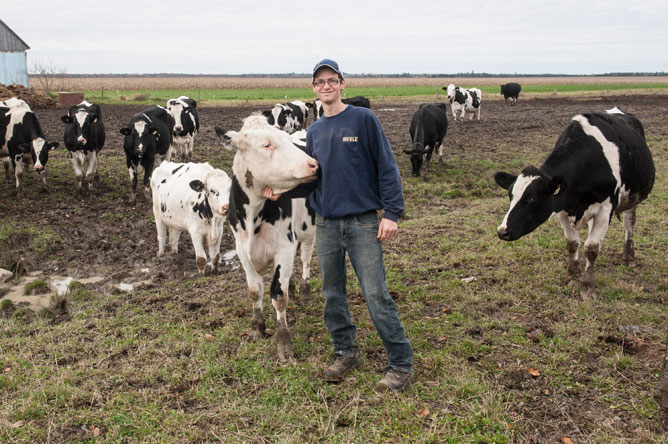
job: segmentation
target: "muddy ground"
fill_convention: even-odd
[[[15,198],[13,183],[0,180],[0,191],[4,197],[0,203],[0,217],[10,218],[18,225],[33,224],[53,230],[61,240],[52,252],[35,251],[29,239],[14,237],[0,254],[0,266],[14,269],[18,266],[27,271],[41,270],[80,278],[95,275],[110,276],[115,279],[143,280],[146,276],[141,270],[156,265],[155,227],[151,220],[150,199],[140,197],[135,207],[127,205],[129,182],[119,130],[133,114],[142,110],[143,106],[124,105],[116,106],[105,105],[101,108],[108,138],[100,158],[101,187],[83,197],[76,192],[74,177],[62,140],[63,126],[59,118],[65,112],[60,109],[36,111],[48,139],[59,141],[62,147],[50,153],[49,165],[51,190],[45,193],[36,174],[29,172],[22,198]],[[636,114],[656,133],[668,134],[668,123],[663,119],[656,119],[668,110],[668,97],[632,95],[582,99],[566,98],[520,100],[518,106],[512,107],[499,100],[483,102],[481,122],[454,123],[450,114],[443,156],[475,160],[502,160],[510,156],[520,158],[533,155],[535,151],[548,152],[571,117],[578,112],[606,109],[615,106]],[[262,107],[251,107],[200,108],[201,129],[196,139],[193,161],[206,161],[231,173],[232,153],[221,150],[214,132],[214,125],[237,130],[243,118]],[[410,162],[402,150],[410,145],[408,129],[412,114],[418,104],[374,104],[373,110],[381,122],[393,147],[403,177],[410,181]],[[161,261],[154,278],[180,277],[194,271],[194,251],[185,232],[181,237],[180,253],[175,260]],[[233,238],[227,229],[221,246],[223,252],[233,249]],[[428,171],[421,180],[430,181]]]

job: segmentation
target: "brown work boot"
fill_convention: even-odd
[[[375,385],[374,390],[378,392],[384,392],[390,390],[398,392],[409,386],[412,381],[412,372],[410,371],[406,372],[393,369],[390,368],[382,379]]]
[[[340,382],[348,372],[358,367],[360,363],[358,356],[345,356],[340,354],[336,354],[333,363],[324,370],[324,378],[326,382]]]

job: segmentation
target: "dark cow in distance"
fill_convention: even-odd
[[[581,295],[584,300],[594,297],[594,265],[613,214],[623,214],[626,235],[622,260],[625,265],[634,259],[633,231],[636,217],[636,206],[648,196],[654,184],[655,170],[651,154],[646,143],[643,126],[637,118],[614,108],[608,111],[576,115],[558,140],[554,149],[540,168],[526,167],[519,176],[497,171],[494,177],[497,184],[509,191],[510,207],[496,233],[502,240],[513,241],[533,231],[555,213],[564,231],[569,256],[568,265],[569,283],[576,282],[579,274],[578,253],[580,242],[579,230],[588,225],[588,236],[584,245],[585,269],[581,284]]]
[[[10,99],[9,107],[0,107],[0,156],[3,160],[6,180],[10,181],[9,168],[9,162],[13,165],[17,195],[21,193],[22,188],[23,168],[24,163],[33,162],[33,170],[40,174],[44,187],[48,188],[47,174],[45,167],[48,160],[48,151],[59,147],[59,142],[47,142],[37,117],[30,109],[26,103],[18,99]]]
[[[439,152],[439,159],[442,163],[442,143],[447,131],[447,109],[445,104],[441,102],[421,104],[418,109],[413,115],[409,129],[413,145],[411,150],[404,150],[404,152],[410,156],[412,167],[412,175],[416,177],[420,175],[420,172],[424,159],[425,163],[425,168],[428,168],[434,149],[438,148]]]
[[[144,169],[144,194],[149,196],[150,180],[156,157],[158,157],[158,164],[168,156],[168,152],[172,144],[172,137],[174,125],[174,118],[166,109],[160,106],[154,106],[132,116],[128,125],[120,129],[120,133],[125,136],[124,141],[124,149],[126,156],[126,164],[129,171],[131,182],[131,191],[129,203],[134,204],[136,200],[136,191],[139,165]]]
[[[519,95],[521,91],[521,85],[517,83],[511,82],[501,86],[501,92],[507,104],[508,98],[512,99],[511,100],[511,106],[516,105]]]
[[[343,98],[342,101],[343,103],[359,107],[364,107],[370,109],[371,107],[370,100],[367,98],[363,96],[354,96],[356,97],[347,98]]]
[[[167,101],[167,109],[175,120],[173,135],[173,143],[174,147],[170,150],[170,157],[166,159],[169,161],[172,156],[178,153],[185,162],[191,162],[195,136],[199,130],[200,125],[196,101],[185,96],[181,96],[175,99],[171,99]]]
[[[273,126],[290,134],[300,130],[304,129],[308,116],[308,111],[309,107],[302,101],[295,100],[291,102],[283,104],[277,104],[270,110],[263,111],[262,113],[267,119],[268,124]]]
[[[263,198],[263,189],[270,186],[277,194],[284,193],[300,184],[315,180],[319,164],[293,143],[290,135],[265,123],[252,114],[245,121],[241,131],[227,131],[219,127],[214,128],[225,149],[236,149],[233,165],[233,173],[228,216],[235,240],[236,250],[245,273],[252,306],[251,337],[258,339],[264,337],[266,326],[263,312],[264,282],[263,276],[270,271],[273,277],[270,288],[271,301],[276,311],[277,319],[276,334],[279,358],[282,362],[293,357],[294,352],[286,316],[289,297],[290,279],[292,275],[296,250],[304,235],[314,234],[314,229],[309,230],[309,222],[312,227],[314,215],[309,214],[303,199],[291,199],[287,194],[274,201]],[[302,261],[304,261],[304,246],[309,247],[309,242],[302,243]],[[309,261],[313,250],[313,239],[310,239]]]
[[[103,148],[105,141],[105,132],[100,106],[83,100],[79,105],[71,106],[67,115],[61,116],[61,121],[65,124],[64,135],[64,143],[69,152],[76,178],[78,188],[81,192],[85,191],[85,183],[89,188],[99,184],[99,178],[97,169],[99,151]],[[85,174],[84,169],[87,163]]]

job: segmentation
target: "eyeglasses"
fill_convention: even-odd
[[[313,85],[319,88],[320,88],[324,87],[325,83],[332,87],[337,85],[341,83],[341,79],[337,78],[330,78],[326,80],[322,79],[314,80]]]

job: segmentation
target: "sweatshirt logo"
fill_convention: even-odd
[[[356,136],[344,136],[346,137],[342,137],[342,142],[354,142],[354,143],[358,142],[358,137]]]

